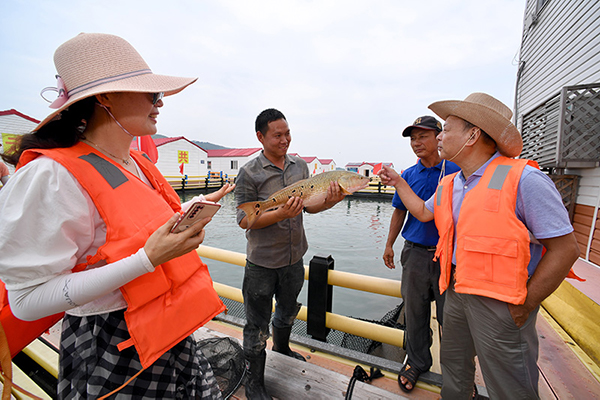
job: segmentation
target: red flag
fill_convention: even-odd
[[[375,165],[373,169],[373,173],[374,175],[378,174],[381,170],[383,165],[383,163],[379,163]]]
[[[181,163],[179,168],[180,174],[182,174],[183,176],[184,172],[184,163]]]
[[[143,152],[147,154],[152,162],[156,164],[158,160],[158,151],[154,142],[151,136],[138,136],[138,149]]]

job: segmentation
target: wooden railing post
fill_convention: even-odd
[[[326,327],[326,313],[332,311],[332,305],[333,287],[328,284],[328,276],[329,270],[334,270],[334,261],[331,255],[324,257],[315,255],[310,262],[309,267],[309,273],[307,327],[307,334],[311,335],[313,339],[319,340],[325,342],[330,329]]]

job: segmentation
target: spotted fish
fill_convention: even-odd
[[[366,187],[369,182],[369,178],[353,172],[341,171],[329,171],[314,176],[310,178],[299,181],[276,192],[267,199],[263,201],[252,201],[241,204],[237,208],[243,210],[247,217],[248,225],[248,229],[253,225],[256,220],[263,212],[280,207],[286,203],[290,198],[295,196],[303,199],[304,206],[311,206],[321,204],[325,201],[330,182],[337,182],[344,194],[349,194]]]

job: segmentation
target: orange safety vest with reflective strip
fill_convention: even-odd
[[[523,170],[527,164],[537,167],[537,162],[521,159],[513,159],[501,156],[490,162],[478,184],[464,196],[456,228],[456,255],[455,292],[485,296],[513,304],[523,304],[527,295],[528,265],[530,258],[529,243],[529,233],[526,227],[517,217],[515,212],[518,186]],[[456,173],[445,177],[437,188],[434,200],[434,219],[440,236],[435,257],[440,259],[441,274],[439,284],[441,293],[445,291],[450,284],[453,247],[454,228],[452,208],[453,181]]]
[[[119,167],[95,149],[82,142],[72,147],[41,150],[37,149],[27,150],[22,154],[19,167],[43,154],[52,158],[67,168],[89,194],[107,227],[106,243],[100,247],[95,255],[88,256],[86,264],[76,266],[75,271],[102,260],[111,263],[131,255],[143,247],[148,237],[177,211],[181,209],[179,197],[150,160],[141,152],[131,150],[131,155],[154,188],[149,187],[134,175]],[[144,274],[120,288],[128,306],[125,312],[125,318],[130,336],[129,340],[118,345],[120,350],[134,345],[145,369],[167,351],[225,309],[214,288],[206,265],[200,259],[196,252],[191,252],[157,266],[154,272]]]

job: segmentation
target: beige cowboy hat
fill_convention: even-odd
[[[510,120],[513,113],[508,107],[498,100],[488,94],[482,93],[471,93],[464,101],[456,100],[439,101],[431,104],[429,108],[442,119],[445,120],[450,116],[455,116],[465,120],[486,132],[496,143],[499,152],[503,155],[509,157],[516,157],[521,153],[523,145],[522,137],[516,127]]]
[[[49,107],[56,109],[42,121],[34,130],[35,132],[74,103],[97,94],[115,92],[134,92],[153,93],[164,92],[165,96],[176,94],[198,79],[160,75],[154,74],[139,53],[125,40],[115,35],[95,33],[82,33],[60,45],[54,55],[54,60],[57,71],[58,88],[45,88],[42,92],[42,98],[45,91],[54,91],[58,92],[58,97]]]

